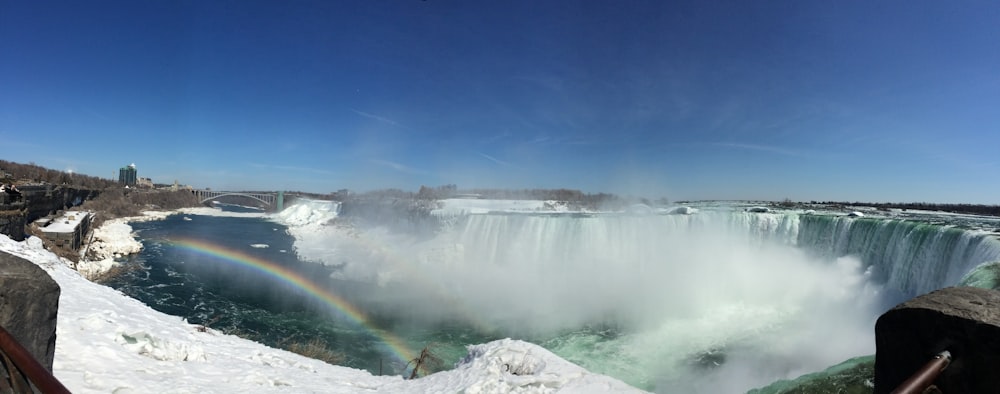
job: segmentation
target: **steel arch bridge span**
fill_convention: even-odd
[[[255,193],[239,192],[219,191],[197,190],[191,191],[197,196],[202,204],[212,200],[227,196],[239,196],[248,197],[261,202],[270,207],[274,206],[275,202],[278,197],[276,194],[270,193]]]

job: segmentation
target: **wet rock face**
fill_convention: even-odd
[[[0,251],[0,326],[4,327],[15,339],[34,356],[39,363],[51,372],[55,347],[58,300],[60,292],[58,284],[42,269],[29,261]]]
[[[934,383],[943,393],[975,393],[996,392],[1000,386],[1000,301],[1000,291],[966,287],[956,287],[943,289],[906,301],[881,316],[876,323],[875,393],[889,393],[918,370],[940,351],[947,350],[952,354],[952,362]]]

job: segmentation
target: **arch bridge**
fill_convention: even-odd
[[[279,211],[283,208],[284,196],[282,191],[274,192],[245,192],[223,191],[199,190],[196,189],[191,192],[196,195],[200,202],[204,204],[205,202],[227,196],[241,196],[251,198],[262,203],[271,209],[275,209]]]

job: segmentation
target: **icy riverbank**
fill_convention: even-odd
[[[75,268],[87,278],[95,278],[107,272],[118,264],[113,259],[140,252],[143,245],[132,236],[132,228],[128,223],[141,221],[160,220],[168,216],[173,212],[153,211],[143,212],[143,216],[135,217],[118,218],[107,221],[93,231],[93,236],[84,250],[84,254]]]
[[[114,259],[141,252],[143,246],[132,234],[133,230],[129,223],[159,220],[175,214],[217,216],[240,217],[266,217],[264,213],[246,213],[226,212],[215,208],[205,207],[181,208],[175,211],[145,211],[142,216],[118,218],[107,221],[93,231],[93,236],[85,250],[84,255],[76,266],[77,270],[87,278],[95,278],[109,271],[118,264]]]
[[[303,392],[345,393],[360,392],[523,392],[527,393],[570,392],[638,392],[633,388],[615,379],[589,372],[554,355],[545,349],[526,342],[506,340],[471,346],[469,355],[453,369],[414,380],[405,380],[397,376],[373,376],[365,371],[335,366],[187,323],[180,318],[155,311],[145,305],[110,288],[92,283],[69,267],[69,263],[46,251],[35,237],[21,243],[0,236],[0,249],[35,262],[49,273],[61,287],[54,369],[55,376],[76,393],[131,392]],[[127,251],[132,229],[122,221],[105,228],[103,254]],[[203,213],[226,215],[217,210]]]

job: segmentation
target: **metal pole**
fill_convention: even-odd
[[[68,394],[71,392],[64,386],[44,367],[7,331],[0,326],[0,348],[10,359],[20,372],[24,374],[32,384],[36,387],[43,393],[64,393]]]
[[[929,361],[894,390],[891,394],[916,394],[923,393],[934,381],[949,365],[952,357],[949,351],[945,350],[936,355]]]

